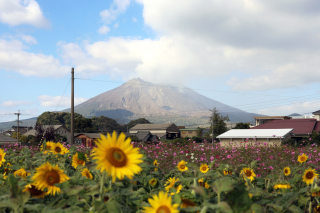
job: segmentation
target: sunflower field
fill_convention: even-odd
[[[32,212],[88,212],[97,213],[103,212],[116,213],[121,212],[162,213],[195,212],[203,213],[212,212],[248,213],[281,212],[320,212],[320,182],[319,178],[320,164],[320,148],[314,145],[293,147],[289,146],[257,146],[245,145],[238,147],[222,147],[218,144],[196,143],[191,141],[187,144],[173,144],[167,143],[149,144],[132,142],[123,133],[118,136],[115,132],[96,141],[97,146],[91,149],[81,146],[71,146],[57,142],[45,141],[41,147],[23,147],[16,145],[7,145],[0,148],[0,212],[11,212],[15,213]]]

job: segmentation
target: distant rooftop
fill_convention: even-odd
[[[219,138],[275,138],[280,136],[283,138],[294,130],[293,128],[289,128],[285,129],[232,129],[216,137]]]

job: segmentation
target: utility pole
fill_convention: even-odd
[[[215,137],[213,136],[214,134],[213,128],[214,124],[214,118],[212,121],[212,145],[214,141],[213,139]]]
[[[73,146],[74,142],[74,69],[72,66],[71,72],[72,76],[71,83],[71,143]]]
[[[18,112],[19,113],[13,113],[18,116],[17,123],[17,144],[19,141],[19,115],[21,114],[19,109]]]

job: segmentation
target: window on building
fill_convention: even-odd
[[[171,134],[168,134],[168,137],[171,137]]]
[[[186,132],[187,131],[182,131],[182,134],[185,134]]]

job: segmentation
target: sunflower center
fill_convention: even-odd
[[[166,206],[161,206],[157,209],[156,213],[170,213],[171,212],[169,208]]]
[[[304,156],[300,158],[301,161],[305,161],[306,160]]]
[[[202,167],[202,171],[206,171],[206,167]]]
[[[182,169],[185,169],[185,165],[180,165],[181,170]]]
[[[61,152],[61,148],[60,147],[56,147],[55,150],[58,154],[59,153]]]
[[[248,171],[245,171],[245,175],[248,177],[250,177],[252,174],[250,170],[246,170]]]
[[[86,175],[87,178],[91,178],[89,172],[87,172]]]
[[[82,165],[84,162],[83,160],[78,160],[78,164]]]
[[[314,176],[313,172],[307,172],[306,177],[308,179],[312,179]]]
[[[151,180],[151,185],[154,185],[156,182],[156,180],[154,179]]]
[[[51,148],[51,146],[47,145],[46,148],[46,150],[50,150]]]
[[[0,155],[0,162],[2,159],[2,155]]]
[[[60,178],[59,174],[55,171],[52,171],[48,173],[46,178],[47,182],[48,185],[53,186],[55,184],[60,182]]]
[[[107,156],[107,160],[109,161],[112,166],[118,167],[122,167],[126,165],[127,163],[127,158],[125,154],[121,149],[117,148],[110,148],[110,150]]]
[[[286,168],[284,171],[287,175],[288,171]]]
[[[33,185],[30,186],[32,187],[27,190],[30,192],[31,196],[37,196],[42,195],[43,191],[39,190]]]

